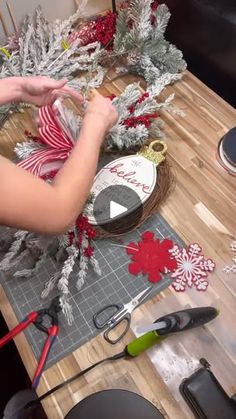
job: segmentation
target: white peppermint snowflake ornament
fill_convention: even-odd
[[[224,266],[223,271],[227,273],[227,274],[232,273],[236,273],[236,257],[233,257],[232,260],[232,264],[230,265],[225,265],[225,268]],[[231,243],[230,247],[234,254],[235,253],[236,255],[236,240],[235,240]]]
[[[207,277],[209,272],[213,272],[215,268],[215,263],[210,259],[205,259],[201,253],[203,249],[196,243],[192,243],[186,248],[181,249],[177,244],[169,251],[176,260],[177,264],[177,269],[171,274],[171,278],[175,281],[172,284],[173,288],[178,292],[184,292],[187,286],[191,288],[194,286],[199,291],[205,291],[209,285]]]
[[[233,252],[236,253],[236,240],[235,240],[231,243],[230,247]]]

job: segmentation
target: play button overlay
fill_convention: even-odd
[[[128,211],[128,208],[121,205],[116,202],[112,201],[110,203],[110,218],[112,219],[119,216],[119,215],[123,214]]]
[[[112,234],[122,234],[128,231],[137,225],[141,218],[143,213],[143,208],[141,200],[138,194],[132,189],[124,185],[112,185],[105,188],[97,195],[93,204],[93,214],[89,217],[88,217],[90,224],[99,226],[106,231]]]

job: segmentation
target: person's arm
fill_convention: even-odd
[[[61,92],[70,95],[79,101],[83,100],[83,97],[79,93],[72,89],[66,86],[67,80],[56,80],[43,76],[36,76],[32,77],[11,77],[0,79],[0,105],[6,104],[10,102],[22,102],[31,103],[38,106],[42,106],[50,103],[54,100],[56,95]]]
[[[48,234],[57,234],[67,231],[73,224],[76,218],[82,211],[95,175],[100,147],[107,130],[117,121],[117,113],[110,100],[104,98],[99,95],[90,102],[84,119],[80,137],[70,156],[56,177],[53,184],[49,184],[32,175],[26,171],[16,166],[4,158],[0,158],[0,224]]]

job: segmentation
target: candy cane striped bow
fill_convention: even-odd
[[[68,137],[62,130],[58,124],[55,118],[54,112],[51,105],[47,105],[39,109],[39,121],[40,129],[39,127],[40,138],[41,142],[47,146],[43,149],[35,152],[32,155],[21,162],[17,165],[23,168],[38,176],[42,175],[42,169],[44,165],[54,162],[63,161],[68,157],[73,147],[73,143]]]

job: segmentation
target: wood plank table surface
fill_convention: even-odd
[[[168,289],[135,311],[132,320],[132,329],[122,341],[115,346],[108,345],[100,335],[66,357],[44,373],[38,389],[39,395],[104,357],[112,355],[123,349],[124,345],[134,338],[135,325],[143,319],[152,321],[160,315],[163,309],[166,312],[190,306],[214,305],[220,309],[220,314],[217,319],[200,329],[172,337],[160,346],[132,360],[121,360],[101,366],[53,395],[42,403],[49,419],[63,418],[73,406],[88,395],[102,389],[119,388],[129,389],[141,394],[157,406],[167,418],[193,418],[178,392],[181,373],[189,375],[198,364],[197,360],[204,355],[212,365],[212,369],[229,395],[236,393],[236,276],[223,274],[222,269],[225,263],[229,263],[232,257],[230,243],[236,236],[236,179],[225,172],[216,161],[216,151],[219,140],[228,130],[236,125],[236,111],[195,77],[187,71],[181,81],[165,89],[162,98],[174,92],[176,96],[174,103],[185,112],[185,117],[174,116],[162,111],[161,116],[165,123],[169,159],[172,165],[176,180],[176,187],[160,211],[166,220],[186,243],[197,242],[202,246],[204,254],[214,260],[217,266],[215,272],[210,275],[210,284],[206,292],[199,292],[192,290],[181,293]],[[27,110],[24,114],[12,116],[0,134],[1,153],[11,157],[13,143],[18,139],[25,129],[33,130],[31,118],[33,113]],[[23,333],[15,339],[18,350],[30,377],[34,374],[36,362],[31,349]],[[127,84],[137,79],[132,76],[126,76],[111,82],[107,81],[99,91],[106,96],[111,93],[119,94]],[[10,329],[17,324],[15,314],[1,288],[0,299],[0,309]]]

